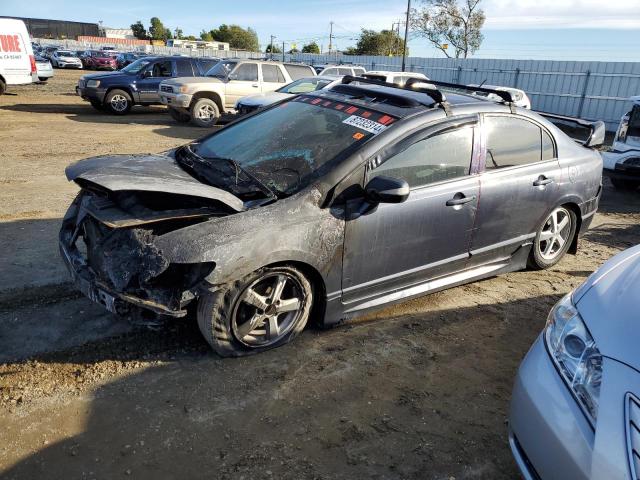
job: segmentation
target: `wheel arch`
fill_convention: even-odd
[[[201,91],[193,95],[191,102],[188,109],[194,108],[193,107],[198,100],[202,98],[207,98],[213,101],[217,106],[221,114],[225,112],[225,111],[221,96],[217,92],[207,91]]]
[[[582,225],[583,220],[581,211],[579,205],[573,201],[569,201],[571,202],[563,203],[561,206],[571,210],[575,214],[576,218],[576,226],[572,241],[570,246],[567,252],[574,255],[577,253],[578,244],[578,240]]]

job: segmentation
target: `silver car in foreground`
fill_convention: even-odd
[[[509,441],[516,461],[526,479],[640,479],[640,326],[637,321],[640,308],[640,246],[636,246],[612,258],[573,292],[564,297],[551,311],[544,331],[534,344],[520,367],[513,392],[510,416]]]

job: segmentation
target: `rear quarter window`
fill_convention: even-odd
[[[193,71],[191,62],[188,58],[183,60],[181,59],[176,61],[177,73],[177,77],[189,77],[193,76]]]
[[[300,65],[284,64],[285,68],[292,80],[296,80],[302,78],[314,75],[314,70],[310,67],[304,65]]]

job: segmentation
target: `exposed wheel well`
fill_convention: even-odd
[[[578,239],[580,231],[582,224],[582,220],[581,211],[578,205],[574,203],[568,203],[561,205],[564,207],[573,211],[576,217],[576,227],[573,239],[567,253],[575,254],[577,253]]]
[[[225,110],[220,97],[217,93],[204,91],[206,92],[199,92],[194,95],[192,99],[191,103],[189,107],[191,109],[197,100],[201,98],[207,98],[215,102],[221,114],[225,112]]]
[[[326,306],[326,287],[322,275],[313,267],[307,263],[295,261],[289,261],[285,262],[279,262],[272,264],[266,266],[269,267],[282,266],[286,265],[294,267],[303,272],[311,284],[314,294],[314,303],[313,303],[310,317],[310,321],[316,325],[320,325],[324,317]]]

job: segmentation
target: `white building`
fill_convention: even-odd
[[[104,27],[104,33],[106,38],[130,39],[134,39],[137,38],[133,35],[133,31],[130,29],[122,29],[108,28]]]
[[[169,47],[185,48],[210,49],[214,49],[222,51],[228,51],[230,48],[229,43],[225,42],[209,41],[197,40],[175,39],[170,39],[165,43]]]

